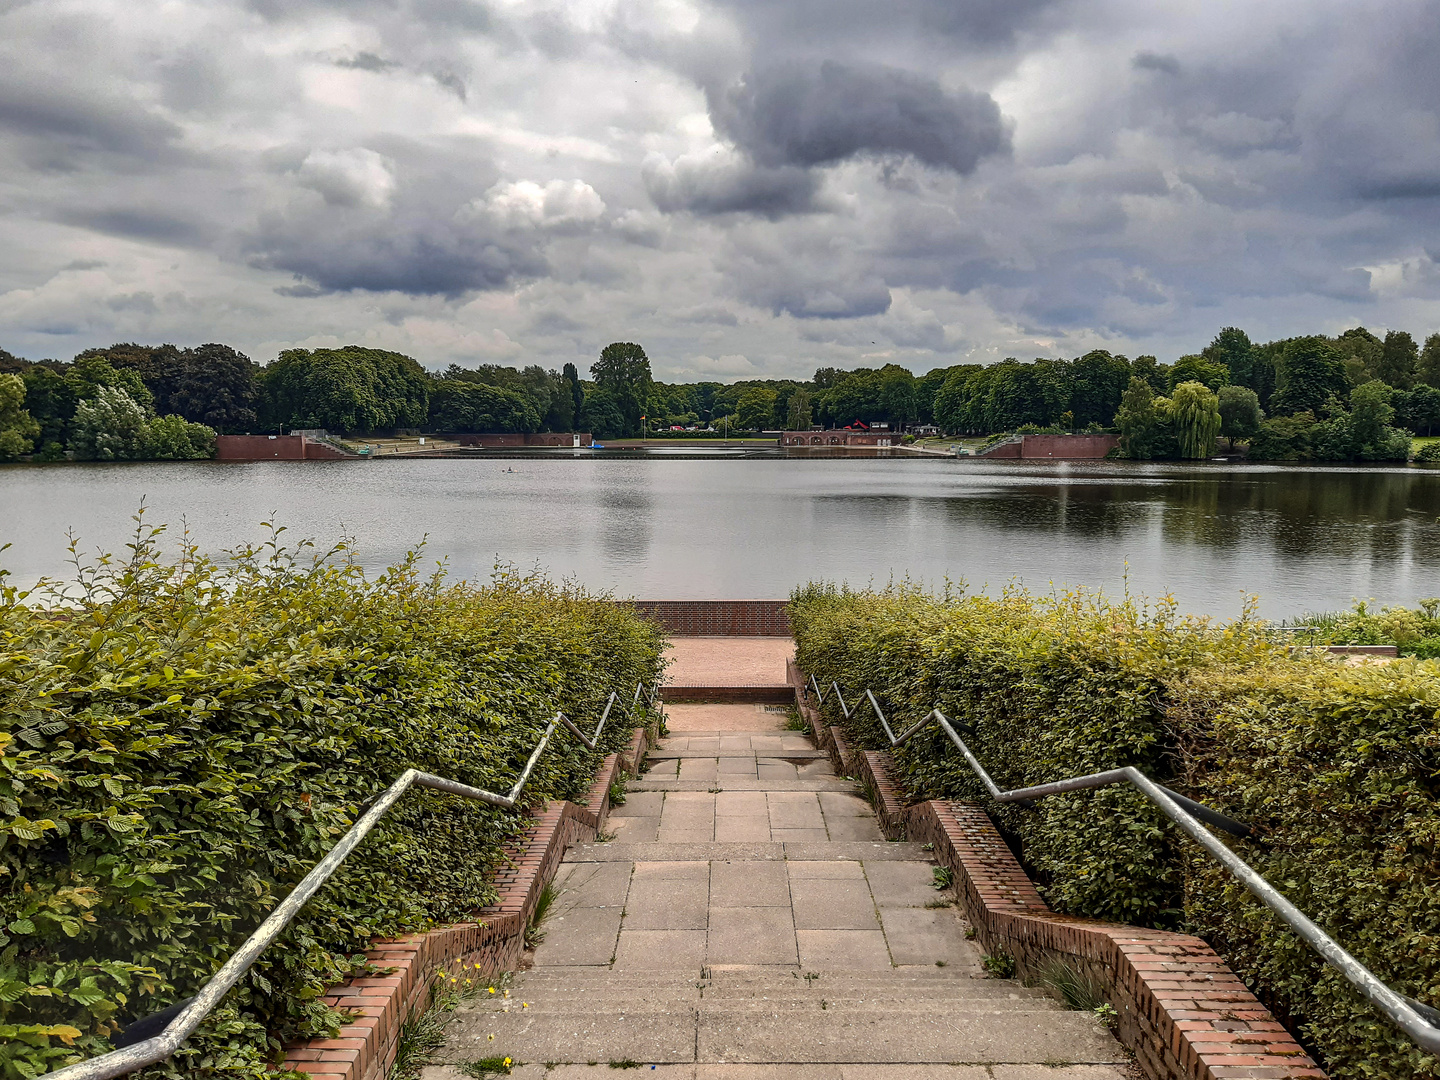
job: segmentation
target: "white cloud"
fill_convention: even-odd
[[[534,181],[520,181],[498,184],[491,188],[482,200],[469,206],[466,212],[485,214],[502,227],[517,228],[548,228],[591,224],[602,218],[606,209],[605,202],[589,184],[581,180],[564,181],[555,179],[542,186]]]
[[[316,149],[307,155],[298,170],[299,182],[321,194],[328,204],[340,206],[367,206],[378,209],[388,208],[396,186],[393,163],[385,156],[365,148],[350,148],[338,150]]]

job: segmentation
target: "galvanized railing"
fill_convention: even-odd
[[[109,1080],[161,1061],[173,1055],[282,931],[399,799],[412,787],[429,788],[507,809],[514,808],[537,763],[558,727],[564,725],[589,750],[594,751],[613,707],[618,703],[637,721],[644,685],[639,683],[628,707],[615,691],[610,694],[593,734],[587,737],[563,712],[557,711],[508,794],[498,794],[414,769],[407,769],[389,787],[362,805],[362,814],[341,839],[296,886],[193,998],[176,1003],[163,1011],[135,1022],[113,1040],[117,1049],[46,1075],[51,1080]],[[658,682],[650,689],[644,711],[652,710],[660,688]]]
[[[960,752],[994,801],[1023,804],[1052,795],[1125,783],[1133,785],[1186,833],[1241,881],[1244,886],[1301,937],[1323,960],[1341,973],[1362,995],[1427,1052],[1440,1052],[1440,1011],[1409,997],[1395,992],[1298,909],[1256,871],[1201,825],[1202,820],[1240,837],[1251,835],[1251,828],[1162,786],[1132,766],[1009,791],[1001,791],[955,729],[960,726],[973,735],[975,730],[947,718],[937,707],[896,737],[871,690],[864,692],[892,747],[900,745],[933,720]],[[830,683],[844,716],[849,719],[855,712],[844,700],[837,682]],[[825,695],[812,674],[810,682],[818,709]]]

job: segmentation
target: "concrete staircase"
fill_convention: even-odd
[[[933,866],[919,845],[886,843],[854,785],[835,775],[801,735],[780,730],[783,712],[755,705],[671,705],[671,737],[648,774],[631,783],[628,802],[612,811],[613,841],[572,848],[556,880],[560,892],[529,969],[460,1005],[447,1031],[447,1044],[423,1080],[461,1080],[467,1063],[510,1056],[516,1077],[614,1076],[612,1069],[642,1068],[644,1075],[690,1080],[852,1080],[942,1080],[1115,1080],[1136,1075],[1117,1042],[1092,1014],[1068,1010],[1052,997],[1011,980],[989,978],[956,910],[934,886]]]

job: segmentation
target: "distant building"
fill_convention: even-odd
[[[778,442],[782,446],[805,447],[888,447],[893,446],[893,436],[887,431],[866,430],[851,428],[843,428],[820,431],[787,431],[780,434]]]

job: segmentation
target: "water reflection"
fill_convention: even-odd
[[[1440,472],[1400,468],[1248,468],[1107,463],[1055,465],[907,459],[788,459],[778,456],[747,460],[604,459],[436,461],[29,467],[0,468],[0,542],[15,542],[0,560],[26,585],[42,574],[64,574],[64,531],[72,525],[91,547],[120,551],[142,495],[158,521],[189,521],[198,541],[210,552],[262,537],[257,524],[274,512],[294,535],[333,539],[345,524],[368,567],[386,566],[428,533],[430,557],[445,558],[458,576],[485,576],[496,558],[632,595],[686,597],[777,596],[810,577],[880,582],[906,574],[934,584],[947,576],[995,587],[1017,576],[1032,586],[1123,587],[1155,595],[1172,589],[1189,609],[1234,615],[1242,591],[1262,594],[1262,610],[1277,615],[1369,597],[1398,603],[1440,593]]]

